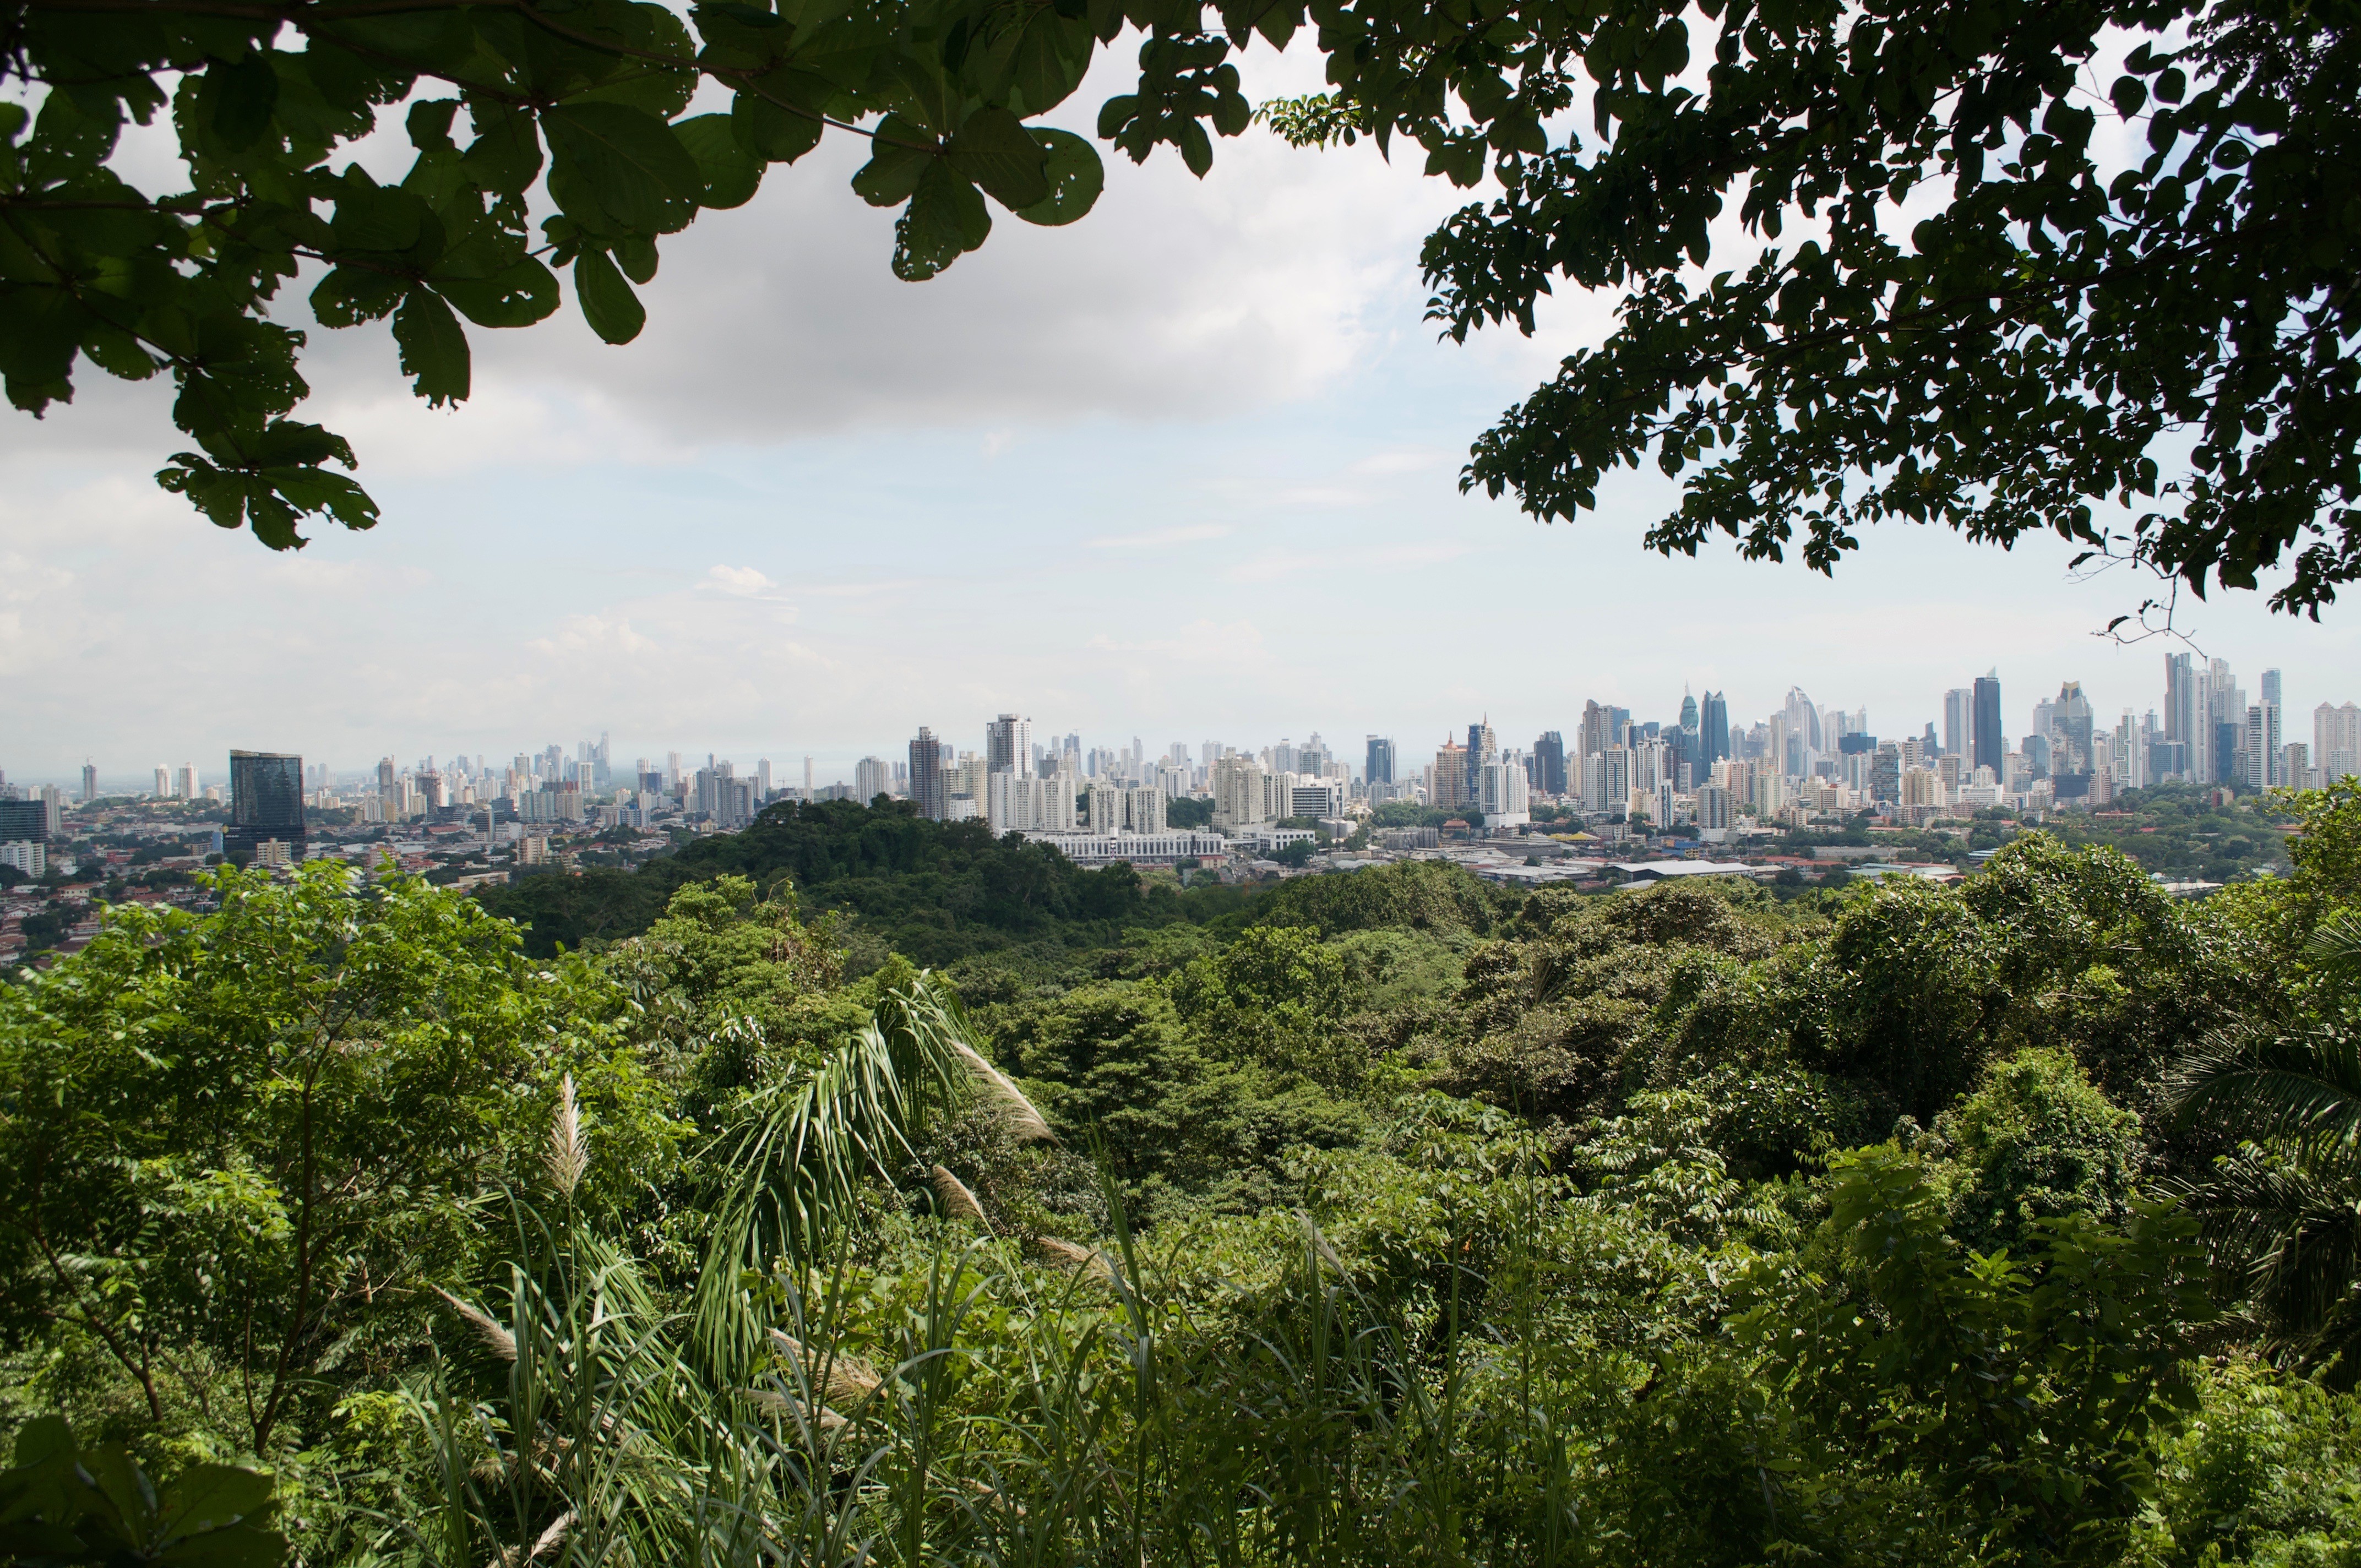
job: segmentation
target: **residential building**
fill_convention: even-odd
[[[37,880],[47,875],[47,845],[40,839],[16,839],[0,844],[0,865],[14,869],[26,878]]]
[[[2267,701],[2247,707],[2243,751],[2246,784],[2257,793],[2288,783],[2280,774],[2282,760],[2281,716],[2278,702]]]
[[[2350,774],[2361,774],[2361,706],[2349,701],[2337,707],[2323,702],[2314,709],[2314,732],[2312,755],[2314,766],[2320,771],[2324,784]]]
[[[93,802],[98,798],[97,773],[94,765],[86,762],[82,770],[82,789],[81,799],[85,805]]]
[[[853,798],[865,806],[879,796],[890,794],[890,770],[884,759],[869,755],[856,763]]]
[[[1469,803],[1467,753],[1465,748],[1447,740],[1435,752],[1430,782],[1430,806],[1447,811],[1465,809]]]
[[[1034,767],[1029,718],[1004,712],[987,725],[985,754],[989,772],[1009,771],[1028,778],[1033,774]]]
[[[1216,759],[1212,778],[1214,827],[1225,832],[1274,820],[1268,807],[1266,786],[1269,775],[1257,758],[1231,754]]]
[[[179,771],[177,789],[178,797],[185,801],[194,801],[200,798],[201,794],[198,771],[193,763],[182,765]]]
[[[908,746],[908,771],[910,795],[920,817],[935,820],[945,820],[946,790],[940,744],[928,728],[922,726]]]

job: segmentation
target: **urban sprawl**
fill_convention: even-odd
[[[1548,729],[1521,747],[1481,718],[1426,747],[1371,734],[1349,751],[1314,734],[1252,751],[1215,742],[1085,747],[1078,732],[1038,734],[1029,717],[1004,712],[985,723],[980,750],[963,750],[922,726],[899,758],[863,757],[849,779],[817,784],[808,757],[793,782],[763,759],[747,770],[711,755],[698,767],[675,751],[618,769],[607,738],[494,761],[467,754],[342,773],[289,752],[231,751],[226,779],[206,784],[194,764],[154,767],[152,791],[103,790],[96,764],[84,765],[79,786],[0,784],[0,962],[16,959],[37,903],[107,885],[124,896],[202,904],[206,891],[188,872],[224,859],[269,866],[331,855],[463,883],[595,863],[628,865],[675,847],[679,835],[737,831],[778,801],[905,801],[917,815],[1044,842],[1082,864],[1125,862],[1232,878],[1349,868],[1410,856],[1444,856],[1502,883],[1616,882],[1684,875],[1768,874],[1776,869],[1748,840],[1837,824],[1944,829],[2003,810],[2021,819],[2104,808],[2124,793],[2178,783],[2226,801],[2279,788],[2309,788],[2361,771],[2361,706],[2314,707],[2309,741],[2283,735],[2280,672],[2267,669],[2251,694],[2224,660],[2168,655],[2161,706],[2104,720],[2077,681],[2035,701],[2025,727],[2007,725],[1996,674],[1949,691],[1918,733],[1878,734],[1865,711],[1817,706],[1799,688],[1762,719],[1731,721],[1724,694],[1684,695],[1675,715],[1655,720],[1590,700],[1570,730]],[[1861,869],[1950,873],[1949,864],[1878,866],[1870,850],[1827,854]]]

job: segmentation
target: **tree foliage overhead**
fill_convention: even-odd
[[[1580,353],[1477,443],[1466,479],[1550,520],[1594,509],[1604,475],[1646,459],[1685,482],[1681,506],[1648,534],[1654,549],[1692,554],[1719,531],[1771,560],[1795,547],[1824,572],[1876,521],[1936,522],[2000,544],[2048,530],[2102,554],[2130,554],[2191,587],[2255,587],[2266,568],[2291,569],[2273,606],[2313,614],[2361,570],[2361,389],[2353,357],[2361,204],[2355,154],[2361,67],[2351,7],[2192,0],[2038,4],[2034,0],[1706,1],[1712,38],[1692,40],[1683,0],[1604,7],[1527,4],[1477,36],[1447,8],[1370,29],[1326,115],[1297,122],[1299,135],[1334,130],[1337,114],[1420,139],[1435,166],[1464,179],[1488,149],[1504,193],[1448,220],[1425,247],[1434,316],[1455,338],[1488,321],[1534,331],[1536,302],[1556,280],[1628,291],[1609,341]],[[1547,141],[1537,118],[1587,93],[1595,144]],[[1712,229],[1732,208],[1756,257],[1719,269]],[[1468,110],[1471,130],[1444,117],[1445,91]],[[2117,38],[2131,46],[2118,73],[2106,61]]]
[[[1248,122],[1226,39],[1200,32],[1197,8],[1149,0],[1060,0],[1055,4],[720,0],[678,14],[635,0],[14,0],[0,9],[1,75],[32,87],[38,109],[0,103],[0,371],[14,406],[36,413],[71,396],[77,358],[128,380],[171,374],[176,423],[197,443],[158,477],[225,528],[247,527],[273,549],[295,546],[305,517],[371,527],[377,506],[348,475],[356,455],[341,436],[288,417],[308,390],[297,363],[306,334],[285,323],[279,295],[297,277],[325,269],[309,295],[312,315],[331,329],[390,317],[402,371],[431,406],[466,400],[471,384],[467,327],[526,327],[558,310],[564,269],[587,323],[609,344],[636,337],[662,244],[705,211],[743,205],[773,165],[797,161],[830,129],[867,137],[873,153],[851,184],[866,203],[900,209],[892,267],[905,280],[928,279],[986,238],[994,203],[1029,223],[1063,225],[1089,211],[1104,180],[1097,152],[1075,134],[1026,124],[1071,95],[1101,44],[1132,23],[1149,28],[1137,91],[1107,106],[1100,126],[1135,159],[1169,141],[1202,174],[1212,156],[1205,124],[1233,135]],[[186,191],[147,193],[109,166],[126,125],[167,121],[188,174]],[[402,104],[413,162],[399,181],[381,185],[349,152]],[[728,112],[687,113],[708,84],[729,93]]]
[[[923,280],[984,241],[995,204],[1032,223],[1065,224],[1090,209],[1103,175],[1089,140],[1038,125],[1127,27],[1143,33],[1137,85],[1101,106],[1097,133],[1135,160],[1170,144],[1197,174],[1250,118],[1230,56],[1257,36],[1279,48],[1310,27],[1333,91],[1265,108],[1290,139],[1415,142],[1430,172],[1500,192],[1454,215],[1425,246],[1434,316],[1452,337],[1504,320],[1533,332],[1538,300],[1559,282],[1625,291],[1618,327],[1479,439],[1464,479],[1551,520],[1594,509],[1606,475],[1653,459],[1686,490],[1649,543],[1690,554],[1720,532],[1751,555],[1830,566],[1875,521],[1936,522],[2000,544],[2045,530],[2187,582],[2251,588],[2282,569],[2275,607],[2314,614],[2361,571],[2354,281],[2361,238],[2353,7],[2253,0],[1707,1],[1700,40],[1685,0],[715,0],[688,13],[627,0],[10,0],[0,7],[5,66],[38,110],[0,104],[0,371],[18,409],[70,398],[78,357],[132,380],[170,372],[178,422],[197,444],[159,476],[217,522],[288,548],[307,517],[368,528],[378,518],[340,436],[290,417],[306,392],[280,291],[314,273],[311,312],[327,328],[390,317],[402,372],[433,405],[468,395],[468,327],[523,327],[558,310],[564,269],[588,323],[611,344],[635,336],[661,247],[704,210],[739,206],[831,131],[871,140],[854,192],[899,212],[893,269]],[[170,116],[189,188],[145,193],[108,166],[125,126]],[[400,181],[380,185],[347,152],[397,108],[416,156]],[[1736,203],[1746,258],[1717,270],[1714,229]],[[728,112],[686,113],[702,87],[729,93]]]

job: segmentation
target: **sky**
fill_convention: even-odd
[[[83,366],[76,402],[40,420],[0,412],[0,765],[9,782],[146,778],[154,764],[192,762],[214,783],[232,747],[297,751],[342,770],[611,738],[615,757],[717,754],[843,779],[863,753],[898,758],[919,724],[966,748],[1001,710],[1093,745],[1263,744],[1317,732],[1350,756],[1367,732],[1395,736],[1407,762],[1482,717],[1510,744],[1576,727],[1587,697],[1670,719],[1685,689],[1726,691],[1733,723],[1767,715],[1794,685],[1898,736],[1940,718],[1943,691],[1996,669],[2013,731],[2066,679],[2080,680],[2102,716],[2159,705],[2165,641],[2122,645],[2098,633],[2155,587],[2123,571],[2078,581],[2058,541],[2002,551],[1908,525],[1874,529],[1832,579],[1718,551],[1667,562],[1639,543],[1675,494],[1654,472],[1609,481],[1597,516],[1550,526],[1457,487],[1469,442],[1572,351],[1605,336],[1615,301],[1572,291],[1549,302],[1533,339],[1499,328],[1452,345],[1424,322],[1419,241],[1469,195],[1359,148],[1297,152],[1258,130],[1219,144],[1212,175],[1194,181],[1168,149],[1139,168],[1109,150],[1106,192],[1079,225],[1038,230],[1002,214],[985,247],[924,285],[890,276],[891,214],[866,208],[845,186],[862,153],[837,134],[738,211],[706,214],[667,245],[639,341],[602,345],[572,310],[524,332],[475,332],[475,397],[437,412],[410,399],[383,326],[313,334],[305,417],[349,435],[384,520],[367,534],[321,528],[299,554],[214,529],[150,477],[180,448],[165,386],[116,384]],[[2269,614],[2258,595],[2224,595],[2180,611],[2175,626],[2257,692],[2264,667],[2284,670],[2289,740],[2308,740],[2313,704],[2361,699],[2361,620],[2340,606],[2318,624]],[[1252,99],[1315,87],[1315,59],[1256,48],[1245,74]],[[118,164],[148,191],[174,188],[155,141],[128,143]],[[381,173],[407,163],[396,132],[359,149]],[[1077,124],[1118,84],[1104,69],[1071,101]]]

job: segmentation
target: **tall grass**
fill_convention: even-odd
[[[1566,1382],[1536,1361],[1532,1323],[1510,1344],[1471,1331],[1466,1302],[1483,1293],[1502,1322],[1496,1282],[1475,1275],[1464,1240],[1447,1245],[1431,1310],[1367,1289],[1310,1219],[1297,1216],[1289,1262],[1274,1275],[1208,1290],[1182,1240],[1159,1256],[1130,1229],[1110,1183],[1111,1234],[1099,1247],[993,1234],[950,1202],[919,1223],[922,1271],[890,1308],[849,1298],[849,1248],[827,1209],[831,1185],[860,1179],[860,1161],[907,1145],[922,1072],[954,1092],[964,1057],[954,1014],[920,997],[850,1044],[843,1059],[759,1113],[746,1135],[734,1233],[719,1240],[688,1310],[666,1313],[635,1262],[576,1213],[568,1197],[580,1134],[561,1109],[549,1163],[559,1192],[547,1215],[520,1202],[506,1288],[483,1303],[453,1302],[469,1332],[406,1396],[433,1486],[413,1486],[352,1561],[472,1568],[557,1564],[1377,1564],[1575,1562]],[[1005,1104],[1015,1086],[985,1080],[976,1091]]]

